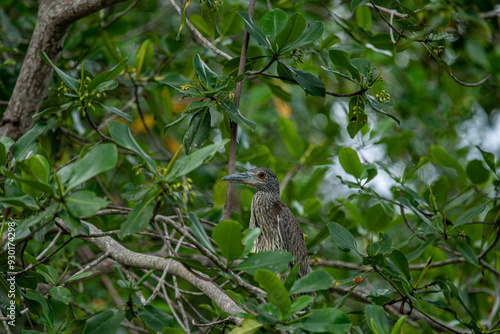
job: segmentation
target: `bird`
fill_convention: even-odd
[[[285,203],[281,200],[278,179],[274,172],[267,168],[260,167],[251,169],[246,172],[237,174],[232,174],[221,178],[228,182],[242,184],[258,190],[252,198],[251,212],[251,216],[249,224],[250,228],[260,228],[261,233],[255,241],[251,252],[255,253],[259,252],[284,250],[290,253],[294,256],[294,260],[288,265],[290,269],[298,263],[300,264],[297,279],[311,272],[309,265],[303,231],[292,212]],[[288,274],[284,275],[279,275],[283,281]]]

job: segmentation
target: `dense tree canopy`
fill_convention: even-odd
[[[1,331],[8,333],[156,333],[232,331],[236,333],[270,332],[393,333],[491,333],[500,331],[500,177],[500,108],[500,8],[492,1],[309,0],[192,1],[3,0],[0,9],[0,116],[0,207],[3,211],[0,286]],[[304,232],[312,272],[297,280],[298,267],[294,267],[283,282],[276,273],[285,273],[292,258],[288,252],[250,253],[254,241],[261,231],[248,228],[253,189],[229,185],[220,178],[258,166],[271,168],[279,178],[282,198],[296,216]]]

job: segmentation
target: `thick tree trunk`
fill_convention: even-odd
[[[53,69],[40,58],[38,52],[42,49],[54,63],[58,61],[63,44],[72,23],[99,10],[124,1],[125,0],[39,0],[38,19],[23,64],[7,109],[0,124],[0,138],[6,136],[16,140],[31,128],[33,121],[32,116],[39,111],[41,105],[46,96]]]

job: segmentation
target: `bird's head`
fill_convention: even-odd
[[[258,191],[262,191],[280,195],[279,194],[279,182],[276,176],[273,171],[267,168],[258,167],[258,168],[251,169],[244,173],[234,174],[229,175],[222,178],[224,180],[228,182],[234,183],[238,183],[246,185],[252,187]]]

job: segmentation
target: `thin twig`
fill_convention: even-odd
[[[44,257],[47,252],[53,247],[59,238],[62,234],[62,230],[59,230],[57,234],[47,247],[36,257],[37,262],[38,261],[40,261],[40,259]]]
[[[106,29],[110,27],[112,25],[121,17],[127,14],[129,11],[133,9],[138,2],[138,0],[135,0],[132,4],[123,11],[119,13],[109,22],[105,24],[104,22],[105,21],[101,22],[101,27],[102,29]]]
[[[186,19],[186,24],[191,31],[200,41],[217,54],[229,60],[233,58],[232,57],[219,49],[216,47],[197,30],[191,22],[187,16]],[[172,5],[179,15],[183,15],[181,9],[174,0],[169,0]]]

